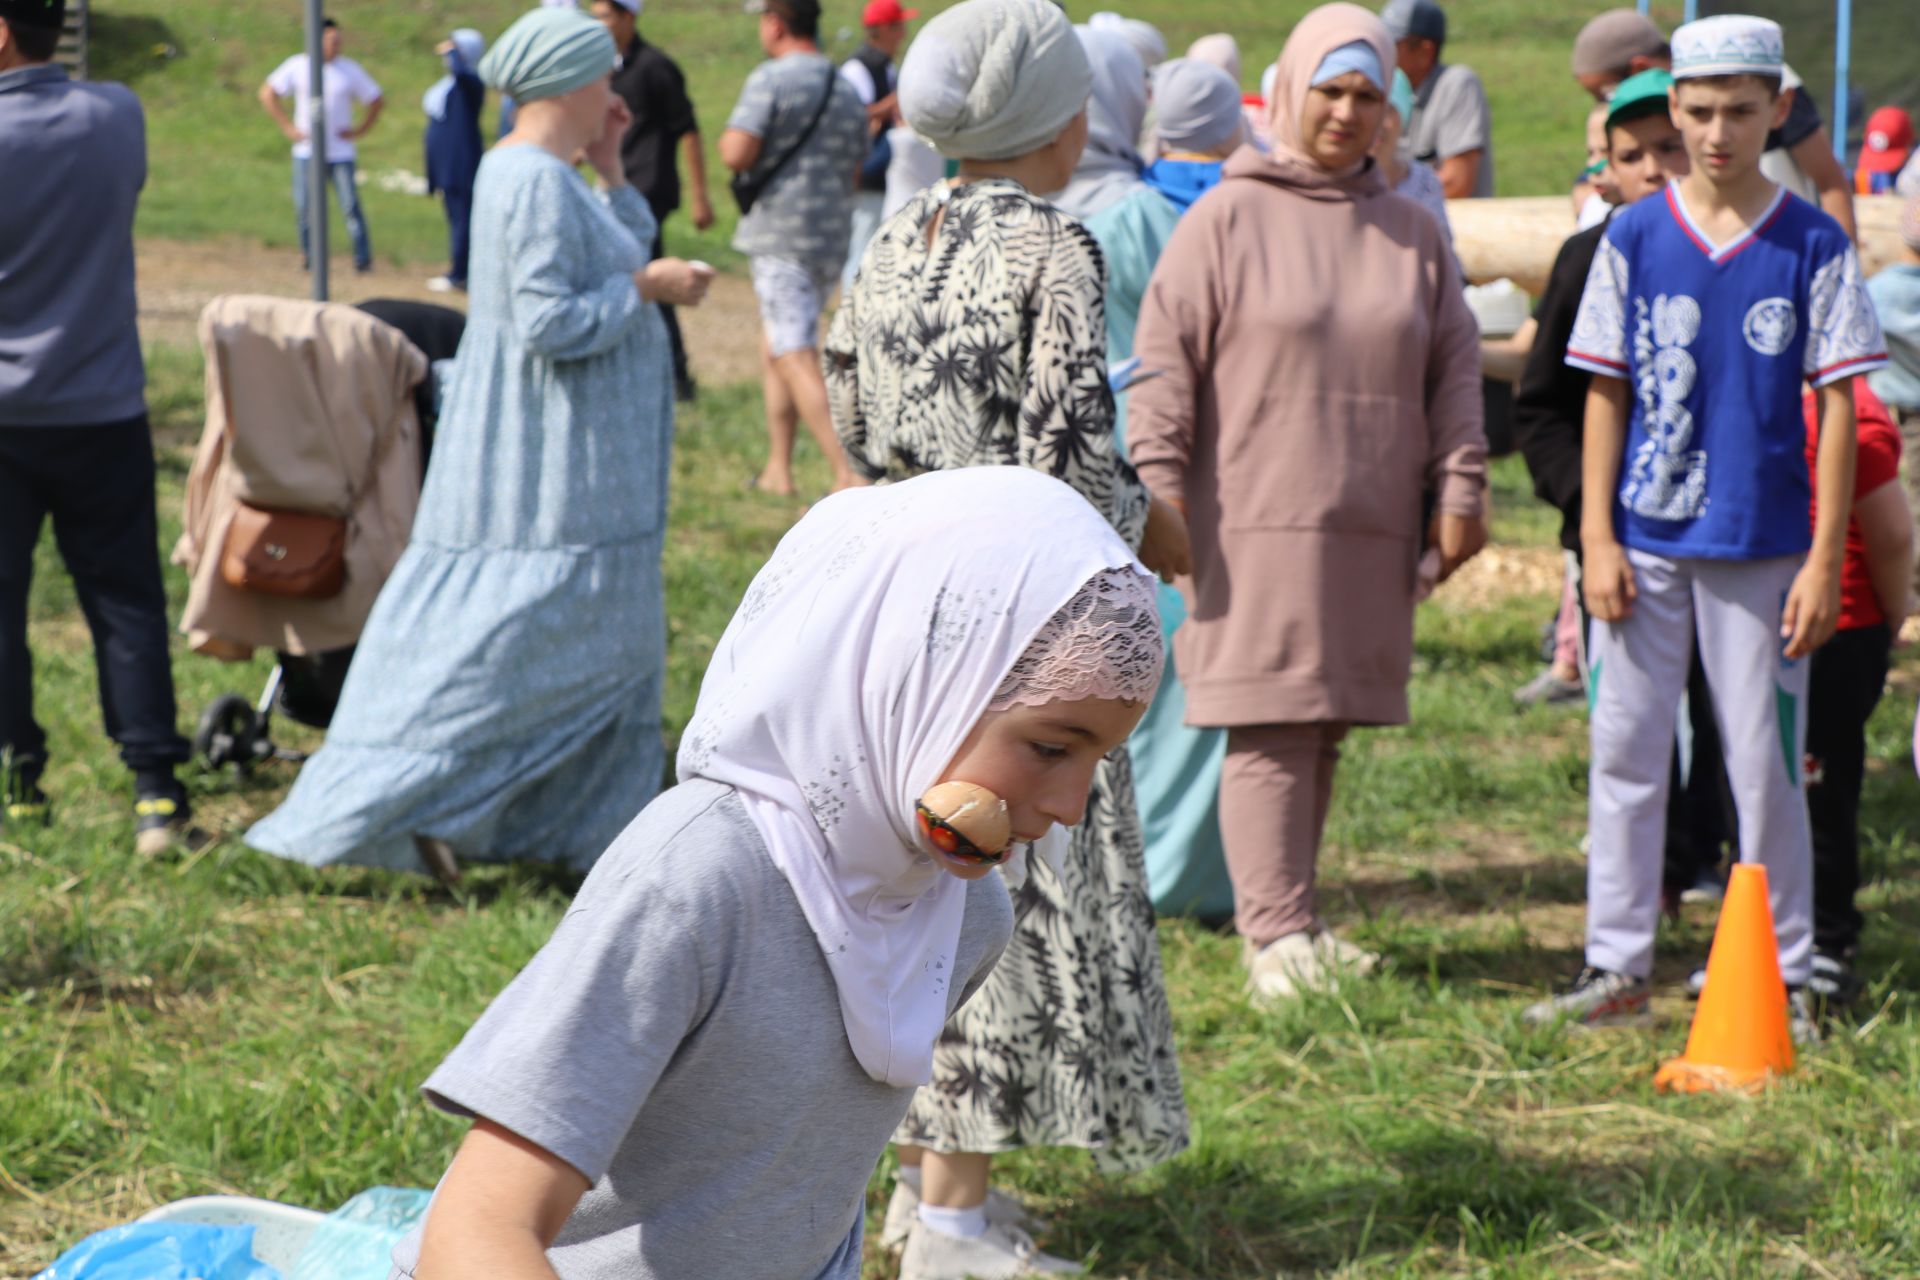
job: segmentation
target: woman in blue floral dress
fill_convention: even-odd
[[[621,173],[618,145],[630,116],[607,86],[616,53],[603,27],[578,13],[546,8],[517,22],[482,63],[482,77],[520,103],[514,131],[484,158],[475,187],[469,312],[411,542],[370,615],[325,745],[306,765],[284,804],[247,834],[254,846],[315,865],[348,862],[457,875],[456,860],[542,859],[584,871],[660,787],[664,762],[659,711],[665,647],[661,557],[672,434],[672,390],[665,333],[656,303],[697,304],[710,274],[692,263],[647,259],[655,220]],[[596,195],[571,163],[581,152],[602,180]]]

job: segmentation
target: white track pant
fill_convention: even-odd
[[[1592,687],[1587,962],[1594,967],[1639,976],[1650,975],[1658,920],[1670,757],[1696,629],[1720,729],[1741,839],[1741,860],[1765,865],[1783,977],[1796,986],[1810,975],[1812,936],[1811,842],[1802,775],[1809,662],[1784,658],[1779,631],[1784,600],[1802,560],[1794,557],[1756,561],[1674,560],[1629,549],[1637,592],[1630,617],[1619,623],[1592,622],[1589,652]]]

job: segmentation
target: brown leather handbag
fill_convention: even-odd
[[[347,518],[329,514],[260,507],[239,500],[224,543],[220,566],[222,580],[233,588],[281,597],[324,599],[340,594],[346,579]]]

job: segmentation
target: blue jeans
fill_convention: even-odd
[[[363,270],[371,266],[371,250],[367,228],[358,197],[356,182],[356,166],[354,161],[328,162],[329,176],[349,232],[356,267]],[[310,261],[308,202],[308,171],[310,160],[296,157],[292,163],[292,188],[295,217],[303,260]]]

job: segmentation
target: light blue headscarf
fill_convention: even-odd
[[[582,87],[613,70],[619,58],[611,36],[602,24],[572,8],[542,7],[521,17],[505,32],[481,61],[478,69],[484,82],[521,103],[562,95]]]
[[[471,28],[461,28],[452,32],[451,43],[455,47],[443,56],[450,73],[433,84],[423,96],[422,105],[430,119],[437,121],[445,118],[447,100],[456,86],[455,75],[461,71],[472,71],[476,69],[485,48],[484,39],[480,32]]]
[[[1389,91],[1389,102],[1400,117],[1403,130],[1411,128],[1411,117],[1416,103],[1415,92],[1409,78],[1404,71],[1396,67],[1393,73],[1392,85]]]
[[[1376,87],[1384,92],[1387,88],[1386,77],[1374,47],[1365,40],[1355,40],[1336,48],[1323,59],[1310,78],[1309,86],[1317,86],[1348,72],[1358,71]]]

